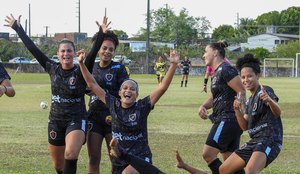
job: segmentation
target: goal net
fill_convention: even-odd
[[[293,58],[266,58],[264,59],[263,70],[263,76],[266,77],[294,77],[295,73],[294,72],[295,69],[294,68],[295,62],[294,64],[295,59]]]

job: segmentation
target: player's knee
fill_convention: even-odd
[[[214,154],[208,151],[204,151],[206,152],[203,152],[202,156],[203,158],[208,164],[215,160],[217,156]]]
[[[65,153],[65,159],[71,160],[78,159],[78,153],[77,153],[73,150],[66,150]]]

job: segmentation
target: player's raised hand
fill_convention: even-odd
[[[177,65],[179,61],[180,57],[180,53],[173,49],[170,49],[170,55],[165,57],[167,57],[167,58],[170,62],[171,63],[175,63]]]
[[[102,28],[103,32],[104,33],[105,33],[111,29],[112,28],[108,26],[111,24],[111,21],[108,22],[108,17],[104,16],[102,22],[101,26],[100,24],[97,20],[96,22],[97,26]]]
[[[260,98],[264,103],[268,103],[271,99],[270,97],[265,90],[262,84],[261,86],[261,92],[262,92],[260,96]]]
[[[85,58],[85,54],[86,54],[84,49],[82,49],[77,52],[78,58],[78,62],[81,63],[83,62]]]
[[[20,14],[17,21],[11,13],[10,16],[6,16],[5,22],[6,22],[8,23],[3,25],[9,27],[13,27],[14,23],[17,22],[17,24],[20,28],[20,24],[21,16]]]

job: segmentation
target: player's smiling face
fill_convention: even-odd
[[[259,75],[254,72],[252,68],[248,67],[244,67],[244,69],[243,67],[240,73],[241,75],[242,82],[245,88],[246,89],[252,92],[252,93],[255,92],[259,85],[258,79],[259,81]]]
[[[215,52],[209,45],[207,47],[206,45],[204,56],[203,54],[203,58],[205,62],[206,66],[211,66],[214,58]]]
[[[127,108],[132,106],[135,102],[138,96],[138,88],[136,83],[130,80],[126,80],[122,85],[120,88],[119,93],[119,95],[121,98],[122,107]]]
[[[73,65],[73,61],[75,54],[75,52],[73,46],[69,43],[63,43],[61,44],[60,44],[57,54],[59,58],[60,63],[62,64],[69,65]]]
[[[109,40],[105,40],[102,44],[99,51],[99,54],[101,61],[105,62],[110,63],[115,52],[115,46],[113,42]]]

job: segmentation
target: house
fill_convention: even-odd
[[[242,49],[243,52],[245,48],[252,49],[254,49],[260,47],[267,49],[270,52],[274,52],[274,49],[277,45],[285,43],[292,40],[299,40],[299,35],[284,34],[272,33],[264,33],[266,34],[255,35],[257,36],[252,36],[247,39],[247,43],[241,43],[240,45]]]
[[[55,33],[54,38],[54,40],[59,41],[60,41],[66,38],[67,39],[75,43],[78,43],[82,41],[86,41],[87,39],[87,33],[69,32],[71,33]]]

